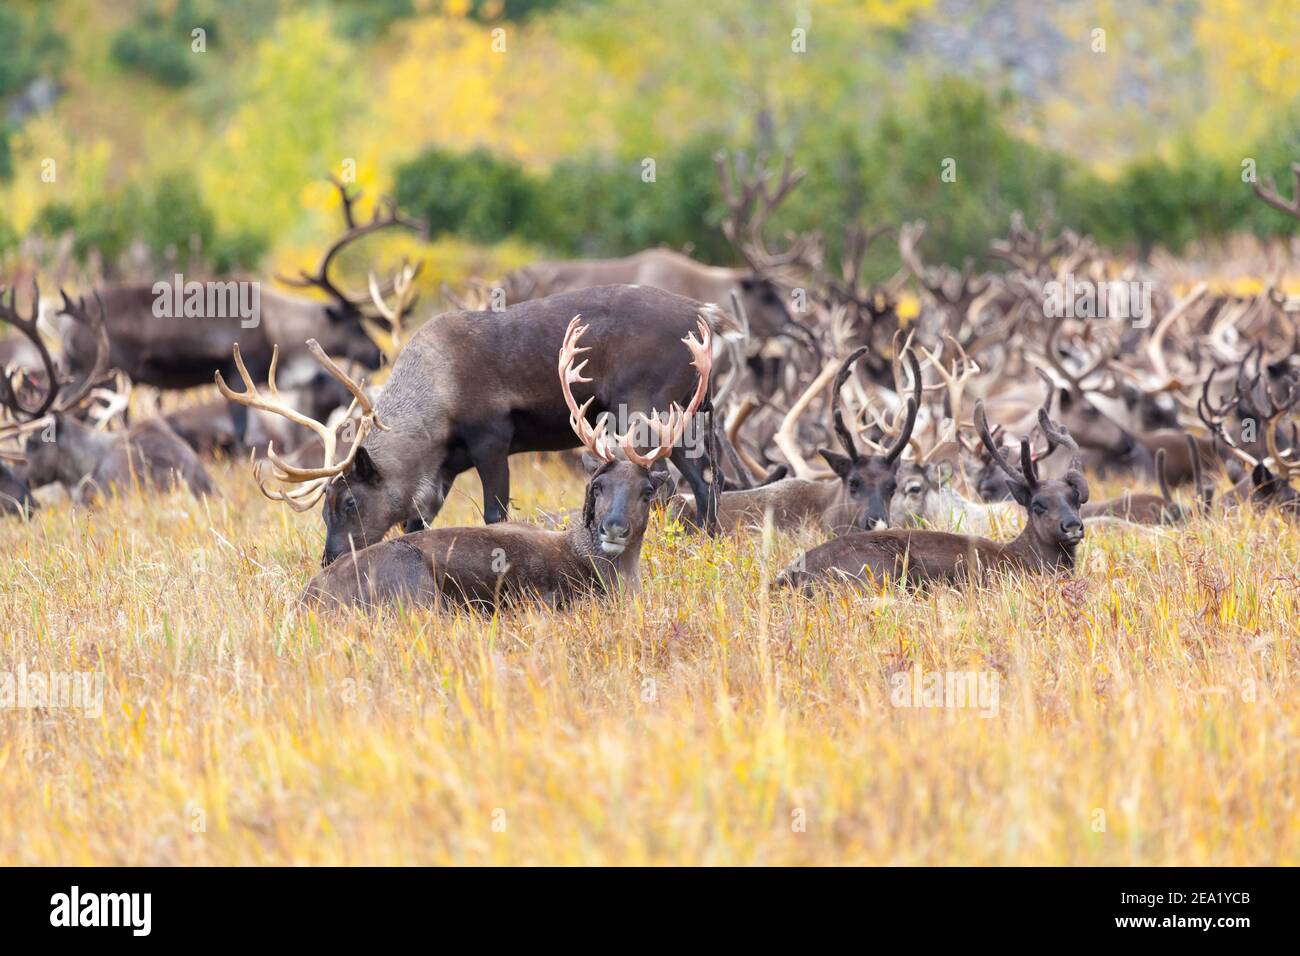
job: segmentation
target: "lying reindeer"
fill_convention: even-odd
[[[88,330],[100,343],[89,373],[81,375],[78,385],[68,392],[52,362],[48,366],[49,390],[36,410],[22,405],[5,387],[4,403],[21,422],[4,430],[10,437],[26,436],[23,456],[26,462],[25,479],[30,488],[57,482],[73,493],[74,499],[87,503],[99,492],[122,491],[140,483],[164,489],[183,482],[195,496],[214,493],[212,482],[194,452],[160,418],[154,417],[135,423],[124,433],[106,432],[78,420],[74,413],[80,410],[107,369],[109,352],[102,301],[95,319],[90,316],[84,298],[74,303],[64,294],[61,313]],[[0,302],[0,317],[33,339],[39,339],[35,316],[21,317],[13,306],[12,296],[8,303]]]
[[[593,428],[585,417],[595,398],[579,405],[571,391],[572,385],[592,381],[581,374],[588,359],[574,365],[578,356],[591,350],[577,345],[586,328],[576,316],[568,327],[559,355],[560,381],[571,424],[579,440],[597,462],[586,488],[581,524],[564,532],[508,522],[483,527],[427,529],[375,544],[342,557],[317,574],[302,593],[303,602],[328,606],[392,604],[455,605],[486,609],[521,600],[535,600],[559,608],[584,593],[604,593],[637,587],[642,541],[656,487],[667,475],[651,466],[670,455],[706,395],[710,375],[712,338],[706,323],[699,321],[700,341],[691,334],[684,338],[699,380],[686,410],[674,403],[666,421],[645,419],[658,444],[649,454],[639,454],[629,435],[608,434],[606,418]],[[626,460],[613,454],[620,447]]]
[[[902,581],[913,587],[933,582],[957,583],[985,579],[993,572],[1010,571],[1053,574],[1072,571],[1085,528],[1079,512],[1090,496],[1073,439],[1040,411],[1039,424],[1050,439],[1071,449],[1074,457],[1064,479],[1040,479],[1033,464],[1029,439],[1021,441],[1021,470],[1019,475],[1003,457],[988,429],[982,401],[975,408],[975,421],[982,441],[1011,480],[1012,494],[1028,515],[1024,529],[1014,541],[1004,544],[981,537],[926,530],[893,530],[862,532],[836,538],[807,552],[779,575],[774,585],[810,592],[818,585],[847,580],[868,588],[879,583]]]
[[[725,491],[719,496],[718,517],[720,526],[729,530],[763,522],[770,511],[775,528],[791,529],[813,521],[830,533],[888,527],[889,505],[895,491],[901,455],[911,439],[918,412],[922,388],[919,364],[913,352],[906,353],[913,374],[914,394],[907,399],[903,425],[890,446],[878,454],[862,455],[840,409],[840,393],[856,361],[868,351],[864,346],[851,354],[841,365],[832,389],[832,417],[836,434],[846,454],[821,447],[819,453],[835,474],[836,480],[786,478],[751,489]],[[670,506],[671,513],[682,513],[694,500],[680,495]],[[809,396],[826,380],[821,378],[796,406],[795,414]]]
[[[1263,459],[1258,459],[1240,447],[1229,434],[1226,425],[1229,415],[1241,402],[1245,393],[1239,389],[1234,397],[1216,407],[1210,396],[1210,379],[1206,378],[1198,405],[1198,414],[1216,440],[1224,445],[1232,458],[1246,466],[1248,474],[1236,478],[1233,488],[1221,499],[1226,505],[1248,505],[1263,510],[1274,508],[1290,520],[1300,518],[1300,493],[1291,482],[1300,476],[1300,463],[1293,424],[1292,445],[1285,450],[1280,447],[1278,439],[1285,419],[1300,401],[1300,387],[1292,385],[1283,401],[1275,400],[1268,388],[1257,382],[1247,391],[1263,419],[1259,426],[1268,455]]]

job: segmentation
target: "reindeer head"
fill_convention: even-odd
[[[942,460],[935,462],[906,462],[900,465],[897,474],[897,486],[890,508],[891,523],[896,527],[917,526],[922,524],[925,516],[929,511],[927,500],[937,494],[951,481],[954,471],[950,462]]]
[[[570,412],[570,423],[587,452],[584,459],[592,473],[584,497],[582,528],[590,547],[611,560],[628,553],[638,554],[655,494],[667,477],[667,471],[654,466],[671,454],[707,393],[712,359],[712,336],[705,321],[699,320],[700,341],[692,333],[683,338],[698,374],[697,386],[685,411],[675,403],[664,418],[639,416],[655,444],[648,454],[641,454],[633,437],[637,429],[629,428],[627,435],[611,434],[604,416],[594,428],[586,419],[586,412],[594,400],[594,395],[580,406],[572,392],[572,385],[591,382],[581,374],[588,360],[574,364],[578,356],[590,350],[577,344],[587,327],[579,325],[580,316],[575,316],[568,326],[559,355],[558,367],[563,395]]]
[[[840,512],[849,518],[847,523],[860,530],[875,530],[889,527],[890,504],[896,490],[901,454],[909,443],[916,421],[921,395],[921,378],[919,364],[911,351],[907,351],[914,382],[914,394],[908,397],[904,410],[905,421],[890,446],[877,454],[864,455],[859,452],[850,429],[846,425],[840,405],[840,392],[849,376],[853,363],[868,351],[865,347],[858,349],[845,360],[835,380],[832,396],[832,414],[835,432],[846,454],[842,455],[830,449],[820,448],[819,453],[841,481]]]
[[[1028,438],[1021,441],[1021,467],[1018,471],[1008,463],[989,429],[982,400],[975,407],[975,424],[986,450],[1008,478],[1008,486],[1014,499],[1024,507],[1028,516],[1025,533],[1038,553],[1053,556],[1061,553],[1072,562],[1077,547],[1084,538],[1084,526],[1079,510],[1089,497],[1089,489],[1081,468],[1077,445],[1066,429],[1049,418],[1045,409],[1039,410],[1039,425],[1051,445],[1060,444],[1072,451],[1070,468],[1062,479],[1039,479]]]

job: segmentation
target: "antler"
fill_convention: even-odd
[[[806,175],[805,170],[793,168],[793,157],[788,154],[784,157],[780,180],[773,187],[765,156],[759,156],[751,169],[745,152],[738,152],[733,164],[729,164],[725,152],[718,152],[713,158],[720,180],[723,197],[730,211],[720,224],[725,237],[756,273],[763,273],[800,263],[808,264],[819,259],[816,237],[812,235],[796,236],[788,235],[789,248],[779,253],[770,252],[766,247],[762,233],[769,217]]]
[[[602,416],[594,428],[586,421],[586,412],[595,399],[594,395],[579,406],[571,390],[571,384],[592,382],[581,374],[588,360],[573,364],[578,355],[590,351],[590,347],[578,347],[577,343],[589,326],[578,324],[582,317],[576,314],[569,324],[559,353],[558,368],[563,396],[570,411],[570,424],[584,446],[595,456],[605,462],[615,461],[614,446],[621,448],[627,460],[648,469],[657,461],[668,457],[684,433],[689,422],[702,403],[708,391],[712,360],[712,334],[703,317],[697,317],[698,341],[693,331],[681,340],[692,355],[691,365],[697,370],[698,378],[695,390],[685,410],[675,401],[668,410],[666,422],[653,413],[650,417],[637,413],[653,434],[655,448],[645,456],[637,450],[633,437],[634,429],[629,427],[627,434],[609,433],[607,416]]]
[[[1032,461],[1029,457],[1029,441],[1022,441],[1022,470],[1017,470],[1006,460],[1001,449],[991,433],[988,425],[983,400],[978,400],[974,410],[974,423],[978,434],[990,458],[1006,475],[1011,480],[1032,489],[1036,487],[1038,480],[1032,466]]]
[[[30,316],[22,316],[17,309],[16,289],[8,289],[8,302],[4,301],[6,288],[0,285],[0,319],[11,325],[32,342],[45,366],[48,386],[46,394],[40,405],[33,410],[23,405],[12,383],[12,377],[8,369],[0,379],[0,403],[11,409],[16,417],[24,417],[33,420],[43,417],[53,405],[58,393],[58,381],[55,364],[38,329],[40,309],[40,294],[38,285],[34,280]]]
[[[424,232],[424,222],[403,217],[392,198],[384,197],[379,200],[370,221],[357,225],[353,206],[362,194],[351,195],[341,181],[331,175],[330,181],[340,193],[346,231],[328,247],[314,274],[300,269],[299,278],[279,276],[279,280],[290,286],[301,288],[315,287],[327,293],[347,307],[358,308],[365,302],[365,298],[344,292],[329,276],[330,265],[341,250],[353,242],[365,236],[391,226],[399,225],[417,232]]]
[[[960,416],[964,392],[967,382],[980,372],[979,365],[970,359],[961,345],[952,335],[944,337],[952,344],[956,354],[950,371],[939,360],[942,353],[941,347],[934,353],[919,345],[918,349],[940,376],[948,390],[949,410],[949,424],[946,435],[940,434],[936,436],[935,444],[924,458],[928,459],[945,441],[956,441],[960,430]]]
[[[1275,181],[1272,175],[1267,176],[1263,183],[1256,181],[1253,185],[1254,192],[1260,198],[1275,209],[1300,219],[1300,162],[1292,162],[1291,169],[1294,179],[1293,198],[1289,201],[1283,198],[1278,191]]]
[[[79,297],[74,303],[66,293],[61,290],[63,303],[60,312],[68,316],[78,323],[83,323],[92,328],[96,339],[96,354],[90,370],[71,393],[64,394],[59,387],[55,387],[56,400],[52,406],[55,411],[64,412],[74,409],[89,395],[109,370],[110,346],[105,323],[106,311],[98,291],[93,294],[98,307],[98,315],[94,318],[90,317],[85,297]]]
[[[304,511],[313,506],[324,495],[330,479],[344,472],[352,465],[364,439],[371,428],[389,430],[380,420],[364,389],[328,357],[315,339],[309,339],[306,346],[330,375],[346,387],[354,397],[347,413],[349,418],[354,408],[360,407],[362,414],[351,449],[345,458],[335,464],[338,431],[290,407],[280,395],[276,382],[279,346],[274,346],[267,381],[268,394],[264,395],[257,389],[242,359],[238,343],[232,349],[238,372],[245,386],[245,392],[235,392],[228,387],[219,370],[214,377],[218,389],[227,400],[252,408],[279,415],[314,432],[322,441],[324,448],[323,466],[319,468],[303,468],[292,465],[277,455],[272,443],[268,443],[267,458],[272,468],[271,478],[283,484],[299,485],[286,491],[268,488],[259,462],[257,477],[260,489],[269,498],[285,502],[298,511]]]
[[[390,307],[373,271],[369,273],[368,283],[371,300],[379,313],[389,324],[393,350],[400,349],[404,332],[404,320],[419,298],[413,281],[418,277],[424,266],[424,260],[414,265],[404,258],[400,269],[394,274],[391,285],[395,298],[394,304]]]

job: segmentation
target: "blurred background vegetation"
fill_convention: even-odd
[[[309,263],[338,226],[337,200],[324,177],[352,171],[369,198],[386,191],[431,224],[430,240],[386,235],[384,252],[430,258],[425,281],[457,281],[472,271],[490,276],[535,257],[608,256],[666,243],[712,263],[733,261],[717,227],[721,203],[712,157],[719,148],[792,153],[811,174],[781,213],[778,228],[820,228],[833,238],[847,223],[928,219],[925,256],[954,263],[981,254],[1015,209],[1087,231],[1117,250],[1144,253],[1242,232],[1274,236],[1296,225],[1250,197],[1243,160],[1289,183],[1288,163],[1300,155],[1299,22],[1294,0],[1083,0],[1052,5],[1030,0],[655,0],[67,0],[59,2],[0,1],[0,257],[6,274],[63,260],[109,278],[160,269],[287,271]],[[877,276],[896,268],[892,251],[878,244]],[[956,182],[941,181],[940,163],[955,159]],[[654,182],[643,179],[646,158],[654,161]]]

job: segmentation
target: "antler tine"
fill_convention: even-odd
[[[1021,469],[1024,483],[1031,491],[1036,489],[1039,485],[1039,479],[1034,461],[1031,443],[1027,437],[1021,440],[1020,451]]]
[[[943,441],[956,441],[958,437],[962,401],[966,384],[971,378],[980,372],[980,366],[970,359],[960,342],[949,333],[944,339],[952,344],[956,353],[950,372],[940,360],[941,354],[941,347],[932,353],[923,346],[917,345],[918,349],[939,375],[947,389],[949,401],[949,425],[947,438],[936,434],[937,439],[929,454],[933,454],[939,448]]]
[[[1052,421],[1045,409],[1040,408],[1038,412],[1038,423],[1049,443],[1048,453],[1058,445],[1066,448],[1072,453],[1072,460],[1071,467],[1080,469],[1079,460],[1079,447],[1064,425]]]
[[[46,394],[37,408],[29,409],[22,404],[12,386],[8,374],[0,376],[0,403],[12,410],[15,416],[24,416],[31,420],[42,418],[52,407],[58,395],[59,384],[56,365],[39,331],[40,295],[38,283],[33,279],[32,314],[29,318],[20,315],[17,307],[16,288],[8,288],[8,303],[4,300],[5,287],[0,284],[0,319],[18,329],[35,347],[46,370],[47,382]]]
[[[892,463],[899,457],[911,438],[919,410],[922,392],[922,381],[919,363],[914,352],[909,347],[905,354],[911,368],[914,385],[913,395],[908,397],[906,405],[906,421],[901,431],[885,455],[887,461]]]
[[[1274,178],[1271,174],[1266,177],[1263,182],[1257,181],[1253,184],[1254,193],[1267,204],[1280,211],[1300,219],[1300,162],[1292,162],[1291,169],[1294,179],[1293,198],[1289,201],[1283,198],[1278,191]]]
[[[978,400],[974,410],[974,423],[978,434],[991,459],[1008,477],[1023,485],[1024,481],[1024,475],[1009,464],[998,444],[994,439],[989,429],[983,401]]]
[[[106,310],[97,289],[93,294],[98,307],[98,317],[92,321],[87,308],[85,297],[79,297],[75,305],[66,293],[61,290],[63,301],[61,312],[79,323],[84,323],[92,327],[96,337],[96,354],[90,370],[72,393],[64,395],[60,392],[52,408],[58,411],[68,411],[77,407],[87,396],[108,371],[110,358],[110,344],[106,328]]]
[[[850,376],[853,364],[868,352],[868,348],[863,346],[854,351],[842,364],[834,380],[831,399],[832,419],[835,433],[846,453],[853,460],[857,460],[860,456],[851,432],[847,427],[844,421],[841,404],[841,391]]]
[[[575,315],[568,325],[560,350],[558,364],[562,393],[570,412],[570,424],[581,442],[593,456],[607,463],[616,460],[608,441],[607,431],[604,417],[595,429],[586,421],[586,412],[595,400],[595,394],[579,407],[571,389],[573,383],[588,383],[592,381],[581,374],[588,361],[584,360],[575,366],[573,362],[578,355],[590,351],[590,347],[579,347],[577,343],[590,326],[580,325],[581,315]]]

